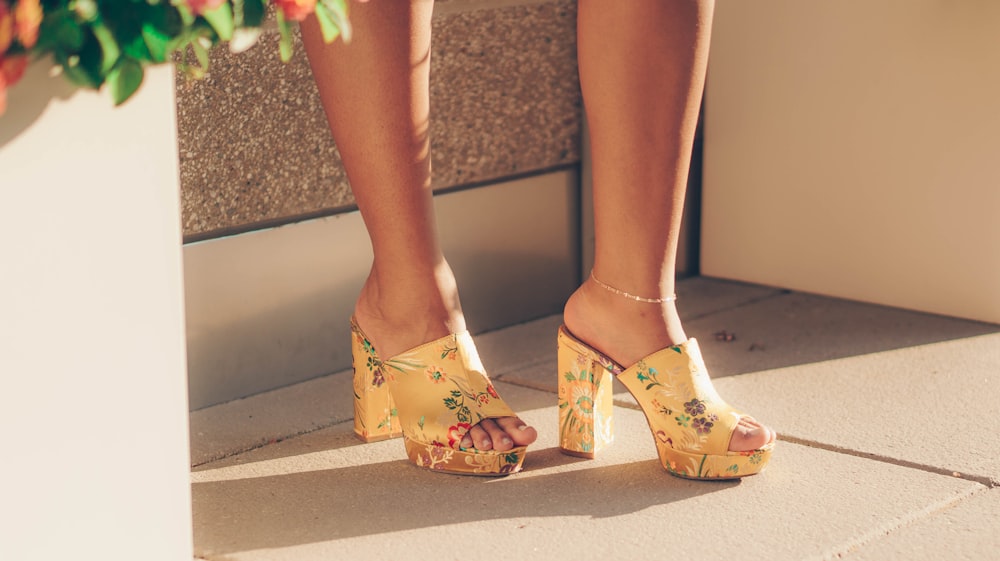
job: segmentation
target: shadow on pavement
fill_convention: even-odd
[[[232,553],[265,548],[274,548],[470,522],[544,516],[585,516],[596,519],[619,516],[660,504],[673,503],[740,485],[736,482],[694,482],[666,476],[656,460],[541,475],[531,475],[542,469],[586,461],[564,456],[556,447],[533,451],[526,461],[526,473],[500,479],[439,474],[417,469],[404,460],[288,474],[193,484],[195,541],[203,555]]]

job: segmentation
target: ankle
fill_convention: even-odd
[[[412,348],[452,333],[464,331],[466,327],[453,277],[449,273],[428,278],[408,277],[404,279],[390,277],[390,282],[381,281],[374,269],[362,289],[354,308],[354,316],[382,357],[389,358]]]
[[[649,354],[670,345],[681,343],[687,339],[673,301],[653,303],[636,301],[617,294],[588,279],[569,299],[564,309],[564,319],[567,329],[577,337],[621,364],[626,368]]]

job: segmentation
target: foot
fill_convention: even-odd
[[[564,309],[564,323],[573,335],[627,368],[641,359],[665,347],[681,343],[688,340],[673,302],[658,304],[633,301],[611,292],[588,279],[570,298]],[[747,416],[741,418],[731,438],[729,451],[748,451],[757,449],[774,440],[776,436],[773,430],[761,424],[751,417]]]
[[[422,344],[467,329],[459,303],[457,290],[451,270],[444,264],[434,280],[423,286],[408,286],[404,291],[406,297],[394,298],[380,287],[377,274],[373,272],[363,288],[355,307],[354,316],[382,358],[391,358]],[[516,417],[484,420],[471,428],[460,441],[460,446],[467,449],[506,451],[518,446],[527,446],[537,439],[537,431]]]

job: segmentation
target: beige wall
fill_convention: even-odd
[[[752,2],[723,2],[718,5],[709,73],[706,112],[702,252],[702,273],[710,275],[1000,323],[1000,3],[990,0],[947,2],[932,0],[846,0],[835,2],[803,2],[796,0],[759,0]]]

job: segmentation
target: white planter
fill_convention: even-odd
[[[75,92],[47,76],[45,66],[37,63],[10,93],[8,114],[0,118],[0,326],[0,370],[5,384],[0,396],[0,421],[5,439],[0,474],[5,489],[0,507],[0,559],[188,559],[192,558],[183,288],[173,72],[168,66],[150,71],[138,95],[121,108],[113,109],[107,93]]]

